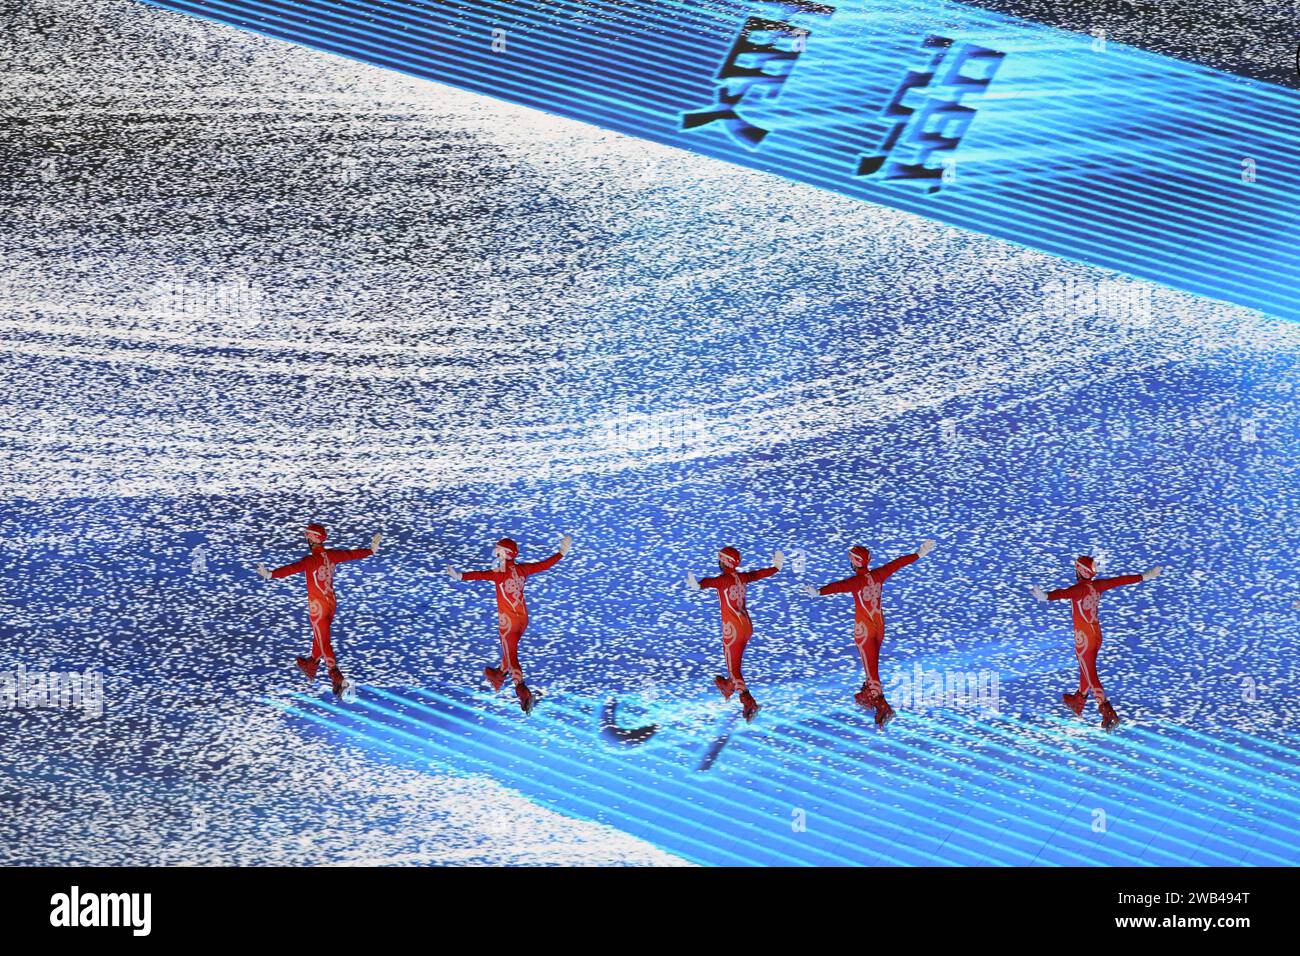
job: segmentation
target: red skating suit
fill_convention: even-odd
[[[504,569],[465,572],[461,579],[465,581],[491,581],[495,584],[498,613],[498,627],[502,650],[501,670],[508,672],[517,685],[524,681],[518,658],[518,643],[529,623],[528,613],[524,595],[526,578],[554,567],[563,558],[558,552],[543,560],[535,562],[515,562],[513,557],[507,559]]]
[[[913,553],[895,559],[874,569],[866,568],[867,558],[858,558],[855,554],[855,562],[860,559],[863,563],[852,576],[826,585],[817,590],[820,595],[852,593],[855,605],[854,641],[862,660],[871,696],[881,697],[882,687],[878,668],[885,623],[881,606],[882,584],[897,571],[919,560],[919,554]],[[866,554],[865,549],[854,549]]]
[[[1047,592],[1048,600],[1069,599],[1072,605],[1075,650],[1080,670],[1079,694],[1085,694],[1091,689],[1099,703],[1106,700],[1096,668],[1097,656],[1102,643],[1102,635],[1097,613],[1100,594],[1114,588],[1143,582],[1144,578],[1140,573],[1106,578],[1082,579],[1072,586]]]
[[[328,668],[336,668],[335,658],[330,639],[330,629],[336,609],[336,598],[333,583],[334,565],[371,556],[374,552],[370,548],[350,549],[327,549],[319,544],[314,544],[310,554],[295,562],[273,570],[270,577],[277,579],[305,572],[308,596],[308,608],[313,636],[312,659],[323,660]]]
[[[747,644],[753,633],[753,625],[747,611],[746,592],[748,584],[768,577],[778,572],[776,566],[748,571],[741,571],[731,568],[718,575],[699,579],[698,584],[701,589],[713,588],[719,591],[722,634],[724,653],[729,674],[737,690],[744,693],[748,690],[742,674],[742,659]]]

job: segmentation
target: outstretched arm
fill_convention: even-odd
[[[523,575],[527,576],[548,570],[568,554],[572,546],[572,536],[567,534],[562,537],[557,546],[557,553],[541,561],[535,562],[522,562],[516,565]]]
[[[742,579],[749,583],[764,579],[773,575],[781,569],[777,566],[772,566],[739,573]]]
[[[549,557],[540,561],[534,562],[519,562],[516,566],[524,576],[528,576],[546,571],[555,566],[564,556],[562,553],[557,552]]]
[[[1093,582],[1099,592],[1107,591],[1114,588],[1140,583],[1147,579],[1144,574],[1130,574],[1101,579],[1098,579]]]
[[[691,587],[691,582],[696,583],[693,589],[716,589],[720,587],[723,580],[723,576],[707,576],[696,581],[693,574],[688,574],[687,579],[687,586]]]
[[[498,581],[502,572],[494,570],[483,570],[481,571],[456,572],[459,576],[455,579],[466,581]],[[448,572],[455,569],[448,568]]]
[[[361,548],[357,549],[329,549],[327,553],[332,563],[340,563],[357,560],[371,556],[375,553],[373,549],[367,548]]]
[[[833,582],[819,588],[808,585],[811,590],[811,596],[817,596],[851,592],[857,582],[857,576],[852,576]]]
[[[1083,586],[1080,582],[1076,584],[1063,588],[1053,590],[1046,593],[1045,600],[1054,600],[1073,599],[1082,594]]]
[[[304,571],[307,565],[310,556],[306,556],[290,564],[274,569],[269,573],[269,577],[273,579],[277,579],[293,575]]]
[[[882,583],[897,571],[917,561],[920,557],[920,553],[912,553],[894,559],[874,570],[873,574],[877,581]]]
[[[1160,576],[1163,570],[1162,566],[1156,566],[1141,574],[1115,576],[1111,578],[1095,579],[1091,582],[1098,592],[1103,592],[1113,588],[1143,582]],[[1030,591],[1040,600],[1052,600],[1073,599],[1081,595],[1086,582],[1081,582],[1068,587],[1045,592],[1040,587],[1034,586]]]

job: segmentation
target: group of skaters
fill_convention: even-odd
[[[881,605],[882,584],[893,574],[931,553],[936,542],[926,539],[917,550],[872,568],[870,550],[858,545],[848,550],[851,575],[820,587],[803,585],[810,597],[837,594],[852,594],[855,609],[853,639],[864,669],[864,682],[853,698],[883,728],[895,714],[885,698],[879,672],[879,659],[884,636],[884,617]],[[495,586],[501,656],[499,665],[484,667],[484,676],[495,692],[510,678],[522,712],[530,713],[538,699],[525,682],[517,651],[530,620],[524,594],[526,578],[551,569],[569,553],[573,538],[565,534],[552,555],[536,562],[519,561],[519,545],[510,538],[501,538],[493,547],[494,567],[484,570],[462,572],[450,567],[445,570],[453,581],[491,581]],[[1157,566],[1144,573],[1098,578],[1093,558],[1081,555],[1074,561],[1075,584],[1048,592],[1035,585],[1030,592],[1041,601],[1070,600],[1072,608],[1075,653],[1079,671],[1079,690],[1062,694],[1062,702],[1077,716],[1081,716],[1090,693],[1093,697],[1107,731],[1120,722],[1097,674],[1097,656],[1103,641],[1098,616],[1099,596],[1107,590],[1156,578],[1163,570]],[[336,564],[372,556],[378,551],[383,536],[374,534],[369,548],[347,549],[326,548],[327,531],[315,522],[303,530],[311,551],[303,558],[270,571],[259,563],[257,573],[267,581],[301,573],[305,575],[313,643],[310,655],[296,658],[298,668],[312,681],[324,663],[336,696],[343,698],[351,686],[339,668],[331,645],[330,631],[336,607],[333,577]],[[714,684],[726,701],[737,694],[744,718],[751,722],[760,709],[743,676],[743,655],[754,630],[747,606],[747,586],[781,572],[786,557],[777,550],[770,566],[744,571],[739,550],[728,545],[718,552],[718,573],[698,579],[693,573],[686,576],[686,587],[692,591],[713,590],[718,592],[726,674],[715,675]]]

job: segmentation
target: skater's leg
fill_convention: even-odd
[[[864,675],[862,686],[854,695],[855,703],[867,710],[875,710],[877,690],[872,687],[870,666],[867,650],[868,625],[862,616],[858,615],[855,619],[853,634],[853,643],[858,652]]]
[[[503,613],[498,615],[498,635],[502,650],[501,660],[498,666],[494,667],[490,665],[484,668],[483,672],[493,691],[499,691],[503,685],[509,673],[507,666],[507,635],[511,629],[512,622],[509,616]]]
[[[308,607],[310,624],[312,632],[312,647],[309,656],[296,656],[296,664],[299,669],[310,681],[314,681],[317,674],[321,653],[320,619],[323,613],[322,606],[316,602],[310,602]]]
[[[1094,694],[1102,721],[1103,729],[1110,731],[1119,725],[1120,719],[1102,687],[1096,664],[1101,645],[1099,633],[1093,640],[1088,642],[1080,656],[1081,671],[1087,687]]]
[[[518,656],[518,645],[526,627],[526,622],[517,622],[502,634],[502,644],[503,652],[501,672],[510,676],[514,683],[514,688],[521,708],[526,714],[531,712],[536,699],[525,682]]]
[[[524,679],[518,655],[518,646],[525,628],[517,625],[507,628],[501,632],[502,655],[500,670],[511,677],[516,685],[523,683]]]
[[[337,664],[330,638],[333,613],[333,609],[327,609],[324,613],[312,619],[314,636],[313,653],[327,668],[335,697],[341,697],[345,687],[345,678]]]
[[[336,664],[330,638],[333,612],[325,608],[311,608],[310,620],[313,636],[313,643],[311,655],[313,661],[323,661],[328,668],[334,668]]]
[[[737,631],[729,641],[724,641],[724,655],[729,677],[734,689],[747,694],[747,687],[742,671],[743,657],[750,635],[742,631]]]
[[[503,674],[508,673],[508,663],[507,636],[512,629],[512,619],[507,615],[503,613],[499,615],[498,626],[499,641],[502,648],[501,659],[496,669]]]
[[[1106,702],[1106,692],[1101,687],[1101,678],[1097,674],[1097,654],[1101,649],[1101,640],[1092,640],[1090,636],[1081,631],[1075,634],[1074,645],[1075,653],[1079,660],[1079,695],[1087,695],[1091,692],[1099,707]]]
[[[1097,668],[1097,650],[1087,656],[1087,669],[1088,681],[1091,686],[1094,697],[1099,708],[1103,707],[1108,701],[1107,695],[1101,683]]]
[[[1091,692],[1095,697],[1104,729],[1110,730],[1117,726],[1120,721],[1102,686],[1097,670],[1096,663],[1101,644],[1100,635],[1095,635],[1089,640],[1082,642],[1079,648],[1079,660],[1081,672],[1081,694]],[[1082,711],[1083,701],[1080,700],[1078,713]]]
[[[863,632],[857,645],[863,665],[868,694],[873,699],[878,699],[882,697],[883,686],[879,674],[879,660],[880,652],[883,641],[883,631],[878,628],[870,628]]]
[[[502,614],[500,621],[499,633],[502,647],[502,659],[499,669],[488,668],[486,672],[489,680],[495,689],[499,689],[507,675],[513,680],[515,692],[521,707],[525,713],[530,713],[534,703],[534,697],[525,682],[518,656],[518,645],[527,625],[527,620],[517,620]]]
[[[865,629],[865,635],[859,646],[866,674],[865,690],[871,706],[875,708],[875,723],[881,727],[887,725],[894,715],[894,711],[884,697],[883,686],[879,672],[879,663],[880,653],[883,642],[883,624],[874,623]]]
[[[743,673],[743,655],[748,642],[752,634],[752,628],[743,626],[736,629],[730,640],[724,641],[724,648],[731,685],[738,692],[744,718],[751,722],[760,709],[748,688]]]

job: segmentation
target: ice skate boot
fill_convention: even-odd
[[[300,656],[296,658],[296,665],[302,671],[309,681],[314,681],[318,670],[318,661],[311,658]]]
[[[876,701],[875,723],[877,727],[883,728],[895,717],[895,712],[881,695]]]
[[[1109,700],[1099,703],[1099,710],[1102,716],[1102,728],[1107,731],[1111,731],[1120,724],[1120,720]]]

